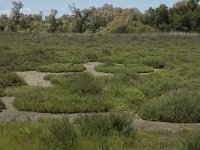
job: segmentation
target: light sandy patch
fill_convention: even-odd
[[[90,62],[86,64],[83,65],[86,67],[87,72],[88,72],[93,75],[97,77],[112,76],[112,74],[110,73],[97,72],[95,69],[96,66],[101,65],[102,65],[102,63],[96,62]]]

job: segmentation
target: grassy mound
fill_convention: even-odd
[[[151,67],[149,67],[144,65],[136,64],[127,64],[129,65],[118,64],[118,65],[110,63],[105,63],[107,64],[97,66],[96,68],[95,66],[95,70],[99,72],[114,73],[121,73],[125,72],[136,73],[147,73],[152,72],[155,70]]]
[[[55,63],[53,64],[40,66],[36,68],[37,71],[44,72],[54,72],[52,73],[56,72],[54,73],[67,72],[80,72],[85,70],[86,68],[81,64],[67,64]]]
[[[144,101],[144,96],[142,92],[129,83],[127,79],[123,79],[122,77],[106,78],[97,78],[90,75],[91,74],[83,73],[81,74],[67,75],[59,76],[51,75],[45,78],[50,80],[55,86],[47,88],[41,87],[25,87],[7,90],[7,94],[11,95],[16,97],[14,104],[19,110],[34,111],[40,112],[63,113],[89,112],[105,112],[115,110],[132,110],[139,106]]]
[[[166,65],[166,61],[164,59],[156,57],[148,57],[142,60],[142,61],[144,65],[150,66],[154,68],[159,69],[164,68]]]
[[[182,90],[172,91],[159,97],[149,101],[141,107],[139,113],[142,118],[148,120],[160,121],[176,123],[195,123],[200,122],[200,104],[199,97],[200,99],[200,94],[198,91],[194,92],[191,92],[185,89],[180,89]]]

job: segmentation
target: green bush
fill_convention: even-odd
[[[181,89],[176,91],[172,91],[163,95],[162,96],[149,101],[142,106],[139,112],[140,116],[144,119],[158,121],[170,122],[179,123],[199,123],[200,121],[200,104],[199,97],[200,99],[200,94],[198,91],[194,92],[191,92],[186,89]]]
[[[150,66],[154,68],[159,69],[164,68],[166,65],[166,61],[164,59],[156,57],[148,57],[142,60],[142,61],[144,65]]]
[[[55,63],[53,64],[40,66],[36,68],[37,71],[44,72],[53,72],[57,73],[62,72],[80,72],[85,70],[85,67],[83,65],[79,64],[67,64]]]
[[[39,136],[41,141],[45,148],[51,149],[68,150],[73,149],[78,142],[79,136],[78,131],[74,126],[74,125],[70,123],[68,119],[62,119],[60,120],[56,119],[54,120],[50,120],[48,128],[48,133],[44,134]]]
[[[98,61],[98,58],[96,53],[89,53],[88,52],[87,57],[90,62],[94,62]]]
[[[129,115],[121,114],[113,114],[107,115],[109,114],[105,114],[103,115],[97,115],[86,117],[79,119],[76,120],[75,123],[81,130],[82,135],[85,136],[89,135],[90,136],[94,135],[105,136],[111,135],[116,132],[119,133],[129,136],[128,135],[134,134],[134,133],[131,126],[132,119],[131,118]]]
[[[89,117],[84,117],[79,119],[75,121],[76,126],[80,129],[81,137],[86,140],[83,141],[85,142],[80,142],[78,145],[77,149],[92,149],[90,150],[97,149],[119,149],[119,150],[131,148],[133,143],[134,143],[136,135],[136,132],[131,125],[132,120],[128,114],[105,114],[103,115],[96,115]]]

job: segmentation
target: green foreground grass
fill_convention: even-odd
[[[135,130],[131,125],[131,119],[129,115],[125,114],[112,114],[108,115],[97,115],[90,117],[84,117],[77,119],[73,122],[69,122],[68,119],[44,119],[37,122],[20,122],[0,123],[0,150],[24,150],[28,149],[33,150],[37,149],[38,150],[48,149],[49,150],[53,149],[66,150],[77,150],[110,149],[120,150],[135,149],[142,150],[146,149],[151,150],[168,149],[166,150],[179,149],[188,149],[192,147],[195,148],[195,144],[199,143],[194,133],[190,131],[178,131],[172,134],[170,131],[162,131],[140,130]]]

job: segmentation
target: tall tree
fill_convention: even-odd
[[[84,26],[86,26],[86,24],[91,13],[91,9],[87,9],[81,10],[80,9],[75,7],[75,4],[71,5],[69,5],[69,7],[71,11],[74,18],[76,28],[75,26],[75,32],[83,33],[86,29],[84,29]]]
[[[58,11],[53,9],[52,9],[50,14],[47,18],[46,16],[46,20],[48,24],[48,32],[56,32],[57,31],[59,26],[59,22],[57,18],[56,17],[57,13],[58,15]]]
[[[13,3],[12,1],[13,7],[11,11],[12,15],[12,16],[14,20],[15,25],[19,25],[19,20],[21,16],[20,10],[21,12],[21,10],[24,6],[22,2],[20,1],[14,1]]]

